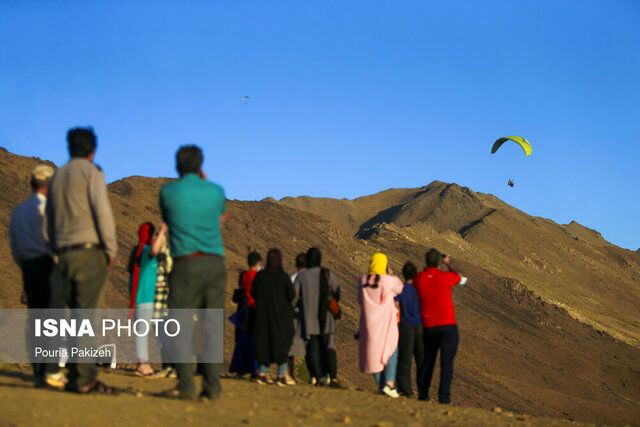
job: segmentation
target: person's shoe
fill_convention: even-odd
[[[329,385],[330,381],[330,377],[328,375],[320,378],[318,382],[315,384],[318,386],[322,386]]]
[[[396,398],[400,397],[400,396],[396,388],[395,387],[391,388],[388,384],[383,387],[382,392],[386,395],[392,398]]]
[[[159,396],[171,399],[184,400],[194,400],[194,396],[190,395],[184,394],[177,389],[178,388],[174,388],[172,389],[166,390],[160,393]]]
[[[58,372],[54,373],[50,373],[45,376],[44,381],[45,385],[60,390],[64,389],[65,385],[67,384],[67,380],[63,372]]]
[[[173,379],[177,378],[177,373],[174,368],[170,367],[168,367],[156,372],[153,376],[153,378],[168,378]]]
[[[198,399],[199,402],[204,403],[208,403],[216,399],[218,397],[212,395],[208,392],[202,391],[199,396]]]
[[[342,389],[344,388],[337,379],[333,378],[335,379],[331,379],[328,385],[331,388],[338,389]]]
[[[254,382],[255,382],[260,385],[264,385],[270,383],[267,381],[269,381],[266,375],[264,374],[258,374],[254,380]]]
[[[297,383],[297,381],[295,379],[288,375],[285,375],[285,381],[287,385],[296,385]]]
[[[148,370],[142,369],[139,368],[135,370],[135,375],[141,377],[155,378],[159,378],[156,372],[151,369],[150,366]]]
[[[275,385],[280,386],[278,387],[283,387],[287,385],[287,383],[286,378],[282,376],[283,377],[277,377],[276,382],[275,380]]]
[[[311,385],[316,385],[317,383],[317,379],[315,377],[311,377],[310,382]]]
[[[91,394],[99,394],[117,396],[120,392],[120,390],[114,387],[111,387],[98,380],[95,380],[90,383],[82,387],[76,388],[74,391],[77,393],[86,395]]]

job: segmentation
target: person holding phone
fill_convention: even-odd
[[[398,321],[398,312],[394,298],[403,291],[403,283],[397,276],[393,275],[388,265],[388,258],[384,254],[377,252],[371,257],[367,274],[363,275],[359,281],[359,291],[358,300],[361,306],[359,341],[360,368],[362,372],[373,374],[379,388],[379,392],[395,399],[400,396],[395,386],[398,355],[398,342],[399,338]]]
[[[452,267],[449,257],[441,253],[436,249],[431,249],[426,254],[426,269],[416,274],[413,280],[413,284],[417,291],[420,303],[420,312],[423,328],[423,338],[425,355],[422,372],[422,379],[419,388],[419,400],[427,400],[437,355],[440,351],[441,371],[441,376],[438,394],[439,402],[445,404],[451,404],[450,389],[453,376],[454,359],[457,352],[459,337],[458,329],[455,318],[455,312],[452,300],[452,287],[456,285],[465,285],[468,280]],[[447,267],[447,271],[440,270],[443,267]]]

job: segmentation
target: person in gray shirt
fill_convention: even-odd
[[[105,176],[101,169],[93,163],[96,147],[96,136],[91,128],[76,128],[68,131],[67,138],[71,160],[54,174],[49,185],[49,195],[46,208],[49,242],[58,259],[52,278],[55,295],[62,295],[60,299],[53,302],[52,307],[65,306],[70,308],[87,309],[99,307],[107,271],[113,264],[117,250],[117,242],[114,220],[107,192]],[[97,369],[95,363],[73,363],[69,368],[69,380],[67,390],[83,393],[94,392],[110,394],[115,391],[97,380]],[[82,347],[81,340],[77,339],[71,346]]]
[[[337,377],[337,360],[335,348],[335,337],[336,329],[335,320],[329,311],[320,312],[321,294],[329,298],[329,291],[338,301],[340,296],[340,289],[334,273],[321,267],[321,253],[319,249],[314,247],[309,249],[306,255],[306,270],[300,272],[295,279],[294,286],[296,298],[292,305],[300,304],[299,319],[302,326],[302,333],[306,346],[306,362],[311,378],[311,384],[326,385],[337,388],[341,387]],[[321,275],[324,271],[328,274],[326,281],[328,289],[321,289]]]
[[[53,267],[53,258],[45,237],[44,217],[48,185],[50,179],[54,173],[54,168],[46,164],[40,164],[33,169],[31,175],[31,185],[33,193],[29,198],[14,209],[11,216],[9,228],[11,253],[16,263],[21,268],[23,277],[23,293],[26,297],[26,302],[29,309],[44,309],[49,308],[51,297],[51,287],[50,278]],[[34,337],[32,327],[28,326],[26,330],[26,337],[27,347],[33,359],[34,382],[37,387],[51,386],[58,389],[65,385],[66,379],[53,363],[44,363],[44,359],[36,358],[34,352],[35,347],[44,345]],[[34,311],[30,310],[28,325],[33,325]]]

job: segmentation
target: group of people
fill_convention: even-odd
[[[429,390],[438,352],[440,353],[441,370],[438,402],[445,404],[451,403],[450,390],[453,374],[453,366],[459,339],[452,299],[452,286],[466,284],[467,279],[453,268],[449,257],[432,248],[426,254],[426,269],[420,273],[412,262],[407,262],[402,269],[405,282],[392,273],[386,254],[378,252],[371,257],[367,274],[360,277],[358,300],[361,306],[359,338],[360,342],[360,368],[362,372],[373,374],[381,393],[393,398],[414,395],[411,380],[412,357],[416,362],[418,398],[423,401],[429,399]]]
[[[73,128],[66,134],[71,161],[57,170],[46,164],[38,165],[31,173],[32,196],[13,210],[10,223],[11,253],[22,270],[28,308],[98,308],[108,270],[113,266],[118,249],[114,219],[102,170],[94,162],[98,140],[92,128]],[[340,288],[335,273],[321,265],[322,253],[316,246],[295,257],[297,272],[290,276],[284,272],[282,251],[272,248],[267,254],[264,269],[262,256],[254,251],[248,255],[248,269],[241,273],[233,299],[238,309],[229,319],[235,326],[235,347],[229,371],[242,375],[249,374],[259,384],[274,383],[282,386],[296,383],[295,357],[304,355],[311,383],[338,388],[336,346],[336,321],[340,316]],[[181,146],[176,155],[176,168],[181,179],[163,186],[158,197],[163,221],[157,229],[149,222],[139,227],[139,240],[129,259],[131,316],[147,320],[164,316],[168,309],[223,309],[226,275],[221,229],[228,218],[224,189],[208,180],[202,168],[203,154],[199,146]],[[368,272],[359,279],[359,301],[362,307],[359,334],[361,371],[374,374],[380,392],[392,397],[411,396],[411,358],[418,366],[418,397],[426,400],[437,354],[440,350],[442,370],[439,395],[440,403],[450,403],[450,386],[458,338],[450,287],[467,281],[451,267],[449,257],[433,249],[426,254],[426,269],[420,273],[411,262],[403,267],[404,282],[392,273],[386,256],[378,252],[371,257]],[[116,390],[98,380],[95,363],[70,363],[68,378],[52,363],[33,363],[36,385],[60,388],[79,393],[115,394]],[[197,396],[192,363],[167,363],[159,373],[150,367],[146,337],[136,338],[137,375],[178,377],[178,386],[163,393],[166,398],[193,399]],[[221,394],[220,363],[198,363],[198,371],[203,377],[200,400],[209,400]],[[181,361],[193,360],[193,348],[180,348]],[[271,364],[278,366],[275,382],[266,375]],[[159,343],[163,353],[171,344]]]
[[[33,195],[13,210],[10,222],[10,244],[13,257],[21,269],[28,308],[52,308],[93,309],[99,307],[108,270],[114,265],[118,249],[115,223],[108,195],[104,173],[94,162],[98,139],[92,128],[73,128],[66,133],[70,161],[56,171],[46,163],[33,168],[31,179]],[[218,185],[208,181],[202,169],[203,154],[199,146],[181,146],[176,155],[176,167],[181,179],[162,187],[159,200],[164,222],[156,232],[150,223],[140,227],[140,242],[131,257],[131,308],[136,317],[148,319],[157,316],[168,308],[183,309],[223,309],[226,278],[221,228],[228,217],[224,190]],[[35,385],[53,387],[79,393],[114,394],[118,391],[98,380],[96,363],[68,363],[68,376],[64,375],[55,363],[33,363]],[[163,392],[164,397],[190,399],[197,397],[192,363],[173,363],[165,368],[169,377],[174,371],[178,378],[178,387]],[[221,392],[219,363],[200,363],[197,370],[204,377],[200,400],[216,398]],[[136,344],[139,360],[138,373],[144,376],[154,374],[147,362],[146,343],[142,337]],[[179,360],[193,360],[193,348],[179,348]],[[27,341],[33,341],[33,333],[27,329]],[[69,346],[79,343],[79,338],[71,338]],[[188,321],[185,327],[194,327]]]
[[[297,254],[295,261],[297,272],[290,276],[284,273],[281,250],[272,248],[267,255],[266,267],[262,271],[262,256],[256,252],[251,252],[247,259],[249,269],[240,274],[238,286],[233,298],[238,310],[229,318],[235,326],[235,346],[229,372],[242,376],[248,374],[259,384],[272,383],[267,374],[270,364],[277,364],[277,376],[274,383],[281,386],[296,384],[295,356],[304,356],[311,384],[340,388],[340,383],[337,377],[337,360],[335,344],[336,319],[341,314],[330,312],[328,305],[332,299],[337,304],[340,298],[340,288],[333,272],[321,266],[322,254],[318,248],[312,247],[305,253]]]

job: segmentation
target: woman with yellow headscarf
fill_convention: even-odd
[[[361,306],[360,331],[360,368],[362,372],[374,374],[375,379],[379,386],[379,391],[393,398],[399,397],[395,384],[397,361],[397,349],[399,336],[397,310],[394,298],[402,292],[403,283],[397,276],[389,274],[388,259],[383,253],[377,252],[370,259],[368,274],[363,275],[359,281],[359,302]]]

